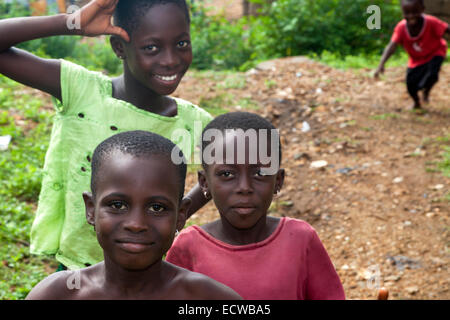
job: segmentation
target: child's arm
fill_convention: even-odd
[[[185,197],[191,199],[191,205],[187,213],[187,215],[186,219],[187,219],[193,214],[201,208],[207,203],[208,203],[210,199],[206,199],[203,193],[202,192],[200,185],[197,183],[189,192]]]
[[[382,56],[380,63],[374,74],[374,78],[378,78],[380,74],[384,73],[384,66],[387,61],[395,52],[397,47],[397,43],[392,41],[391,41],[385,49]]]
[[[111,25],[111,18],[118,0],[97,0],[91,2],[82,8],[80,12],[76,12],[71,15],[64,14],[42,17],[28,17],[5,19],[0,21],[0,72],[10,78],[24,84],[48,93],[61,100],[60,71],[60,61],[52,59],[42,59],[23,50],[13,48],[14,45],[25,41],[52,36],[61,35],[78,35],[95,36],[103,34],[115,34],[120,36],[129,42],[129,37],[123,29]],[[76,22],[77,13],[80,15],[80,29],[69,29],[68,22]]]

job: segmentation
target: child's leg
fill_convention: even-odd
[[[420,87],[424,88],[424,93],[423,97],[425,102],[429,102],[429,94],[433,86],[438,82],[439,78],[439,74],[444,58],[440,56],[435,56],[427,65],[428,69],[426,74],[422,81],[421,82]]]
[[[421,79],[424,72],[422,66],[418,66],[420,67],[413,68],[409,68],[407,69],[407,73],[406,82],[409,95],[411,96],[414,101],[414,103],[411,108],[416,109],[421,108],[420,99],[418,94],[419,90],[419,85],[420,79]]]

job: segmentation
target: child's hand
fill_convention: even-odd
[[[385,70],[384,67],[385,66],[379,66],[374,73],[374,78],[377,79],[378,79],[380,74],[383,74]]]
[[[107,34],[110,35],[115,35],[119,36],[129,43],[130,39],[126,31],[119,27],[112,25],[111,19],[117,4],[119,0],[96,0],[92,1],[81,9],[80,16],[81,31],[84,36],[95,36]]]

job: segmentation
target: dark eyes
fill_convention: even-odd
[[[151,206],[150,204],[149,211],[155,213],[160,213],[164,211],[165,209],[165,207],[161,205],[157,204],[152,204]]]
[[[157,51],[157,47],[153,45],[149,45],[149,46],[144,47],[144,50],[152,52],[156,52]]]
[[[128,209],[128,205],[125,202],[121,201],[114,201],[109,204],[109,207],[115,211],[125,211]],[[167,208],[164,206],[160,204],[154,203],[155,204],[150,204],[148,207],[148,212],[153,214],[157,213],[161,213],[165,211]]]
[[[231,171],[220,171],[218,174],[219,177],[230,178],[234,176],[235,174]],[[266,176],[260,168],[259,168],[254,172],[254,176],[259,177],[264,177]]]
[[[265,173],[264,175],[261,169],[258,169],[255,174],[256,176],[263,177],[265,176]]]
[[[150,52],[157,52],[159,48],[155,45],[149,45],[144,47],[144,50]],[[187,48],[190,44],[190,42],[188,41],[180,41],[175,45],[179,48]]]
[[[188,47],[190,43],[188,42],[190,41],[181,41],[177,43],[177,46],[180,48],[184,48]]]
[[[223,171],[219,172],[218,176],[219,174],[219,176],[227,178],[232,176],[233,174],[232,172],[228,171]]]
[[[116,210],[123,210],[127,209],[127,208],[126,204],[120,201],[115,201],[111,202],[109,206],[113,209]]]

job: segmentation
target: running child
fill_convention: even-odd
[[[423,102],[428,103],[431,90],[438,80],[439,71],[446,56],[447,48],[447,43],[443,37],[446,32],[450,34],[450,28],[448,24],[431,15],[424,14],[425,7],[422,0],[402,0],[401,4],[404,20],[398,23],[395,29],[390,42],[384,51],[379,65],[374,74],[377,79],[384,71],[385,62],[394,54],[398,45],[402,45],[407,52],[409,56],[408,66],[406,80],[407,89],[409,94],[414,101],[410,108],[414,110],[421,110],[422,106],[418,92],[423,89]]]
[[[92,157],[91,193],[83,193],[86,211],[86,219],[96,233],[98,241],[103,250],[105,260],[93,266],[74,271],[64,271],[55,273],[40,282],[29,294],[27,299],[158,299],[182,300],[203,299],[240,299],[239,295],[225,286],[203,275],[191,272],[162,260],[163,256],[172,244],[176,231],[184,226],[187,211],[191,201],[183,198],[186,173],[186,164],[175,165],[171,160],[171,153],[176,147],[171,141],[156,134],[144,131],[133,131],[117,134],[107,139],[96,148]]]
[[[206,199],[212,198],[220,215],[220,219],[202,226],[191,226],[183,230],[175,240],[167,255],[167,261],[192,271],[202,273],[230,287],[245,299],[257,300],[345,299],[343,287],[331,261],[315,230],[305,221],[286,217],[280,218],[267,215],[274,194],[280,191],[284,181],[285,171],[280,168],[281,158],[281,147],[277,130],[266,120],[255,114],[242,112],[233,112],[218,117],[207,125],[203,132],[202,140],[203,150],[203,170],[198,173],[199,181]]]
[[[194,126],[199,123],[204,127],[212,118],[207,112],[186,101],[170,97],[177,87],[192,61],[192,50],[190,40],[190,21],[188,8],[184,0],[94,0],[72,15],[62,14],[43,17],[29,17],[0,20],[0,73],[17,81],[50,94],[55,98],[56,113],[49,147],[45,160],[42,187],[36,215],[31,232],[31,254],[55,255],[63,268],[76,269],[95,264],[103,259],[103,253],[95,238],[95,234],[86,223],[81,193],[89,188],[90,166],[93,151],[100,142],[114,134],[125,131],[142,130],[154,132],[170,139],[176,130],[181,129],[195,133]],[[98,72],[92,72],[76,64],[63,60],[43,59],[12,46],[33,39],[57,35],[74,35],[97,36],[105,34],[111,35],[110,42],[115,53],[123,62],[123,74],[112,79]],[[187,196],[193,201],[188,216],[207,203],[198,185]],[[188,160],[194,150],[183,144],[182,149]],[[81,29],[72,29],[79,19]],[[114,25],[110,22],[114,13]]]

